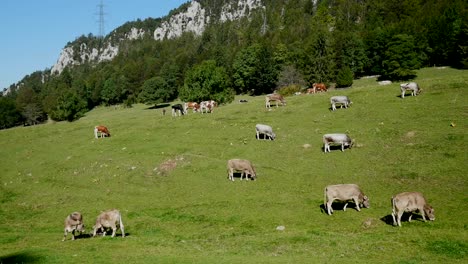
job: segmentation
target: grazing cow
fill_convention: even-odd
[[[408,221],[409,222],[411,221],[412,213],[418,210],[421,215],[424,221],[426,221],[426,215],[431,221],[435,220],[435,216],[434,209],[428,204],[427,204],[426,200],[422,194],[418,192],[404,192],[396,195],[392,197],[392,209],[393,225],[397,225],[401,227],[401,218],[404,212],[409,212],[410,214]]]
[[[256,138],[259,139],[260,139],[260,134],[263,134],[264,136],[264,140],[268,139],[267,138],[267,136],[270,140],[274,140],[276,136],[276,135],[273,131],[271,126],[260,124],[256,124]]]
[[[254,168],[252,164],[249,160],[239,159],[230,159],[232,160],[228,160],[227,164],[228,174],[228,179],[234,181],[234,172],[241,172],[241,181],[243,177],[243,176],[244,174],[247,181],[248,179],[248,174],[254,181],[256,178],[256,173]]]
[[[241,99],[240,98],[239,103],[246,103],[249,101],[245,99]]]
[[[96,236],[97,231],[100,230],[103,234],[104,237],[106,234],[106,229],[110,227],[113,231],[112,236],[113,238],[116,234],[117,226],[118,224],[122,233],[122,237],[125,237],[124,225],[122,221],[122,218],[120,213],[117,209],[114,209],[103,212],[97,217],[95,225],[93,227],[94,231],[93,233],[93,237]]]
[[[110,137],[111,135],[107,127],[100,125],[99,126],[95,126],[94,130],[94,134],[96,139],[98,138],[98,133],[99,131],[100,135],[101,138],[106,137]]]
[[[172,110],[172,116],[180,116],[185,114],[184,108],[183,108],[182,104],[176,104],[171,106]]]
[[[346,96],[333,96],[330,98],[331,108],[332,106],[332,111],[335,111],[336,109],[336,104],[341,104],[340,108],[342,108],[344,105],[346,109],[352,103],[348,97]]]
[[[286,102],[282,95],[274,93],[275,94],[269,94],[265,97],[266,107],[267,108],[271,108],[271,101],[275,101],[276,103],[276,107],[278,107],[278,101],[282,103],[281,104],[282,106],[286,105]]]
[[[341,145],[341,150],[344,151],[344,149],[347,145],[350,149],[352,147],[354,143],[352,139],[346,134],[339,133],[335,133],[333,134],[327,134],[323,135],[324,150],[325,154],[326,152],[330,152],[330,145]]]
[[[75,240],[75,231],[81,232],[79,233],[85,232],[84,225],[81,213],[79,212],[74,212],[72,213],[66,217],[65,221],[64,236],[62,241],[66,241],[66,237],[69,232],[72,234],[72,240]]]
[[[194,102],[186,102],[184,105],[184,110],[185,114],[188,114],[188,109],[192,109],[193,113],[198,112],[199,108],[200,110],[200,105],[198,103]]]
[[[215,101],[211,100],[207,101],[202,101],[200,104],[200,110],[202,114],[205,113],[212,113],[214,109],[217,105],[217,103]]]
[[[313,83],[313,85],[312,85],[315,92],[327,92],[327,88],[325,84],[323,83]]]
[[[360,189],[358,185],[354,184],[340,184],[338,185],[331,185],[327,186],[324,190],[324,203],[325,209],[330,216],[333,213],[332,204],[334,200],[345,201],[346,203],[343,209],[345,212],[349,201],[351,200],[355,203],[357,211],[360,211],[360,205],[365,208],[369,208],[370,206],[369,199]]]
[[[407,90],[411,91],[411,95],[414,96],[415,96],[421,93],[422,89],[420,89],[417,83],[413,82],[409,82],[409,83],[400,84],[401,92],[401,98],[403,98],[405,97],[405,93]]]

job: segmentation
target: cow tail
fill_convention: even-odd
[[[392,207],[392,214],[395,215],[396,213],[395,203],[395,199],[392,195],[391,201]]]

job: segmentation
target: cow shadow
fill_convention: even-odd
[[[341,145],[330,145],[330,152],[334,150],[337,151],[341,152]],[[344,149],[345,150],[350,149],[350,147],[349,146],[345,146]],[[324,146],[321,147],[322,152],[326,151],[325,150]]]
[[[111,237],[112,235],[112,229],[109,229],[103,232],[98,232],[96,233],[96,237],[102,237],[105,232],[105,237]],[[117,232],[115,235],[115,237],[122,237],[122,234],[118,231],[120,230],[118,227]],[[125,237],[130,236],[130,233],[125,232]],[[88,237],[92,238],[93,236],[93,234],[88,234]]]
[[[240,180],[242,173],[238,172],[234,172],[233,175],[234,179],[236,179]],[[247,176],[247,180],[254,180],[252,176],[249,173]],[[243,177],[242,180],[245,180],[245,177]]]
[[[380,218],[380,220],[388,225],[392,225],[393,227],[393,219],[392,214],[390,214]],[[412,213],[404,212],[401,218],[401,222],[408,222],[409,218],[409,217],[411,214]],[[412,221],[423,221],[422,215],[416,214],[412,214]]]
[[[256,133],[254,136],[256,140],[264,140],[269,141],[273,141],[275,140],[271,140],[270,137],[264,134],[259,134],[259,136],[257,139]]]
[[[343,211],[346,202],[340,201],[334,201],[331,206],[334,212],[335,211]],[[356,210],[356,204],[355,206],[354,202],[348,202],[346,209],[349,210],[349,209]],[[325,204],[321,204],[320,207],[321,212],[328,214],[328,213],[325,207]]]

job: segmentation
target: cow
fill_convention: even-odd
[[[112,209],[101,213],[97,218],[94,226],[93,227],[94,231],[93,232],[93,237],[95,237],[99,229],[102,232],[104,237],[106,234],[106,230],[107,228],[111,228],[113,230],[112,237],[116,236],[117,225],[120,226],[121,234],[122,232],[122,237],[125,237],[124,225],[122,221],[122,218],[120,212],[116,209]]]
[[[68,233],[72,233],[72,240],[75,240],[75,231],[76,231],[80,232],[80,236],[82,232],[85,232],[83,220],[82,216],[80,212],[73,212],[66,217],[64,225],[65,225],[64,232],[64,236],[62,241],[65,241]]]
[[[316,92],[315,88],[308,88],[306,91],[307,95],[308,94],[316,93]]]
[[[180,116],[185,114],[184,108],[183,108],[182,104],[176,104],[171,106],[172,110],[172,116]]]
[[[417,83],[413,82],[409,82],[409,83],[400,84],[401,94],[401,98],[403,98],[405,97],[405,93],[407,90],[411,91],[411,95],[414,96],[415,96],[421,93],[422,89],[420,89]]]
[[[435,215],[433,207],[427,204],[426,200],[422,194],[418,192],[404,192],[393,196],[391,200],[392,204],[392,211],[393,225],[397,225],[401,228],[401,218],[404,212],[409,212],[410,214],[408,222],[411,222],[412,212],[418,211],[422,216],[424,223],[426,220],[426,215],[431,221],[435,221]]]
[[[334,200],[345,201],[346,203],[343,209],[345,211],[349,201],[351,200],[355,203],[357,211],[360,211],[360,205],[365,208],[369,208],[370,206],[369,199],[360,189],[358,185],[354,184],[340,184],[336,185],[330,185],[324,188],[324,206],[329,216],[333,213],[332,204]]]
[[[244,174],[247,181],[248,179],[248,174],[254,181],[256,178],[256,173],[255,169],[252,164],[249,160],[241,159],[231,159],[227,161],[228,179],[234,181],[234,172],[241,172],[241,177],[240,179],[242,180],[243,176]]]
[[[111,135],[107,127],[106,126],[98,125],[100,126],[95,126],[94,130],[94,134],[96,139],[98,138],[98,133],[100,133],[100,136],[101,138],[106,137],[110,137]]]
[[[280,102],[282,106],[285,106],[286,104],[286,102],[282,95],[274,93],[275,94],[268,94],[265,98],[266,108],[271,108],[271,101],[275,101],[276,103],[276,107],[278,107],[278,101]]]
[[[335,111],[336,109],[336,104],[341,104],[340,108],[342,108],[344,105],[346,109],[347,108],[352,104],[351,100],[346,96],[332,96],[330,99],[330,100],[332,111]]]
[[[198,112],[199,108],[200,110],[200,105],[196,102],[187,102],[185,103],[184,104],[184,110],[185,114],[188,114],[188,109],[192,109],[193,113]]]
[[[276,134],[273,131],[271,126],[260,124],[256,124],[255,129],[256,127],[256,138],[259,139],[260,139],[260,134],[263,134],[264,136],[264,140],[268,139],[267,138],[267,136],[270,140],[274,140],[276,138]]]
[[[336,133],[332,134],[327,134],[323,135],[324,152],[330,152],[330,145],[337,145],[335,144],[341,145],[341,150],[344,151],[344,148],[347,147],[351,148],[354,144],[354,141],[346,134],[339,133]]]
[[[202,101],[200,104],[200,110],[202,114],[205,113],[212,113],[214,109],[217,105],[217,103],[215,101],[211,100],[207,101]]]
[[[325,84],[323,83],[313,83],[313,85],[312,86],[315,92],[327,92],[327,88]]]

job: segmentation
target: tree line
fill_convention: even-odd
[[[220,16],[220,1],[198,0],[213,18],[200,37],[188,31],[175,39],[155,41],[149,33],[144,38],[135,40],[123,40],[119,42],[119,53],[113,60],[99,63],[87,63],[67,68],[59,75],[51,73],[49,69],[32,73],[10,87],[10,93],[0,97],[0,128],[41,123],[49,119],[74,121],[96,106],[122,104],[129,107],[135,103],[157,104],[179,99],[185,101],[198,101],[212,99],[222,103],[230,103],[236,94],[262,95],[277,90],[283,93],[290,93],[319,82],[345,87],[351,86],[353,79],[366,75],[379,75],[382,80],[410,80],[417,76],[415,70],[423,67],[441,65],[468,69],[468,4],[463,0],[319,0],[315,3],[310,0],[263,0],[265,8],[249,10],[249,16],[235,21],[218,22],[215,18]],[[114,41],[134,27],[152,30],[161,23],[162,19],[149,19],[125,23],[103,39],[92,35],[82,36],[66,45],[78,48],[82,42],[92,47],[98,47],[109,41]],[[176,13],[187,8],[186,4],[170,13]],[[223,3],[237,3],[233,0],[224,0]]]

